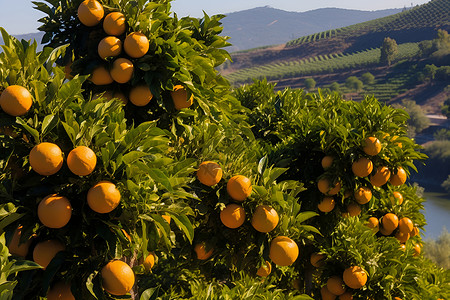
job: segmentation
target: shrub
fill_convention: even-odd
[[[306,80],[305,78],[304,85],[305,83],[305,88],[309,91],[313,90],[314,89],[316,85],[316,81],[312,78],[307,78]]]
[[[355,76],[351,76],[349,77],[348,77],[345,83],[346,87],[352,90],[356,91],[360,91],[363,87],[364,83]]]
[[[369,85],[374,83],[375,81],[375,77],[369,72],[365,72],[367,73],[364,73],[361,77],[362,82],[365,84]]]

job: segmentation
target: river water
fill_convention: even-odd
[[[424,211],[423,211],[427,224],[425,227],[426,232],[423,232],[425,239],[434,239],[438,238],[444,228],[450,231],[450,200],[448,194],[432,192],[425,192],[423,197],[427,200],[423,203],[424,205]]]

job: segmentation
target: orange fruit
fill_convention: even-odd
[[[387,236],[391,235],[393,232],[393,230],[388,230],[382,226],[380,226],[379,229],[379,231],[382,235]]]
[[[116,91],[113,96],[113,98],[119,99],[119,100],[123,102],[124,106],[125,105],[128,103],[128,99],[122,92],[118,91]]]
[[[320,291],[322,299],[323,300],[335,300],[337,296],[330,292],[325,284],[321,289]]]
[[[51,289],[48,291],[47,296],[47,300],[75,300],[75,298],[72,293],[71,290],[71,285],[72,284],[61,281],[53,285]]]
[[[118,12],[110,12],[105,18],[103,22],[103,28],[105,32],[109,35],[116,36],[122,35],[125,32],[126,28],[126,21],[125,17],[122,13]]]
[[[31,107],[33,102],[32,97],[29,91],[25,88],[21,86],[17,85],[11,85],[6,88],[0,95],[0,106],[4,112],[12,116],[20,116],[24,115],[29,111]]]
[[[72,71],[72,62],[70,62],[64,66],[64,70],[65,76],[66,79],[71,80],[73,78]]]
[[[415,244],[413,249],[414,251],[413,257],[414,256],[416,256],[420,255],[421,251],[421,245],[419,244]]]
[[[90,208],[96,212],[101,213],[108,213],[115,209],[119,204],[121,199],[121,195],[119,191],[114,184],[108,181],[100,181],[89,189],[87,196],[87,201]]]
[[[32,237],[31,237],[26,241],[22,243],[20,241],[22,234],[23,226],[21,225],[16,228],[16,229],[11,239],[7,245],[8,248],[10,253],[17,256],[24,257],[27,255],[30,246],[32,241]]]
[[[47,240],[36,244],[36,245],[33,251],[33,261],[40,265],[45,269],[56,255],[58,252],[63,251],[65,250],[65,246],[58,240]]]
[[[212,186],[215,185],[221,180],[222,176],[222,169],[219,164],[216,163],[211,161],[205,161],[200,164],[196,174],[199,181],[203,184],[208,186]]]
[[[331,276],[327,281],[326,286],[329,292],[330,292],[335,295],[341,295],[345,292],[346,288],[344,283],[342,279],[338,276]]]
[[[409,234],[413,231],[414,227],[414,225],[410,218],[404,217],[400,219],[398,225],[400,232],[404,233],[408,233]]]
[[[397,167],[397,172],[392,174],[389,181],[392,185],[397,186],[403,185],[406,181],[407,177],[406,171],[401,167]]]
[[[375,217],[370,217],[368,220],[367,226],[375,231],[378,231],[379,229],[379,220]]]
[[[97,158],[95,154],[89,147],[83,146],[79,146],[74,149],[70,151],[67,157],[67,164],[71,172],[79,176],[85,176],[91,174],[95,168],[97,162]]]
[[[367,274],[361,267],[357,266],[351,266],[344,271],[343,275],[343,279],[346,285],[351,288],[354,289],[359,289],[365,285],[367,281]]]
[[[365,204],[369,202],[371,200],[372,196],[372,192],[370,188],[366,187],[362,186],[364,187],[360,187],[355,191],[354,196],[356,200],[359,204]]]
[[[336,182],[333,186],[329,179],[325,178],[321,178],[318,182],[317,185],[320,192],[326,195],[333,196],[331,195],[335,195],[340,191],[341,187],[341,186],[340,182]]]
[[[143,34],[139,32],[132,32],[125,38],[124,45],[124,49],[127,54],[128,55],[133,58],[139,58],[143,56],[148,52],[149,48],[149,41],[147,37]]]
[[[133,63],[129,60],[125,58],[118,58],[113,62],[113,66],[110,72],[110,74],[114,81],[118,83],[126,83],[131,80],[133,74],[134,68]]]
[[[231,203],[233,204],[228,204],[220,213],[220,218],[223,224],[227,227],[233,229],[240,227],[244,222],[245,220],[245,212],[243,207],[239,205],[235,204]]]
[[[348,291],[338,297],[339,300],[352,300],[353,298],[353,296],[351,292]]]
[[[193,95],[191,95],[188,100],[188,95],[186,90],[183,86],[179,85],[175,85],[173,91],[171,91],[171,95],[174,105],[177,110],[181,110],[181,109],[190,107],[193,103]]]
[[[356,176],[361,177],[367,177],[372,172],[373,168],[373,164],[371,160],[365,157],[362,157],[352,163],[352,171]]]
[[[403,202],[403,197],[401,193],[396,191],[394,192],[393,193],[393,197],[390,197],[390,198],[392,205],[399,204],[400,206]]]
[[[379,166],[381,167],[378,167],[376,172],[374,175],[370,176],[370,181],[373,186],[380,187],[388,182],[388,181],[390,177],[390,172],[388,168],[383,166]]]
[[[399,297],[394,297],[394,300],[403,300]]]
[[[411,237],[413,237],[419,234],[419,229],[417,227],[413,227],[413,229],[410,234]]]
[[[334,160],[334,157],[332,156],[326,155],[328,156],[324,156],[321,161],[321,166],[322,164],[323,169],[328,169],[332,164]]]
[[[334,208],[336,203],[333,197],[324,197],[320,203],[318,205],[318,209],[322,212],[326,213],[331,212]]]
[[[381,221],[382,225],[383,228],[388,231],[394,231],[398,226],[398,218],[395,214],[391,213],[388,213],[384,215]]]
[[[241,202],[251,195],[252,189],[252,185],[250,179],[242,175],[236,175],[229,179],[227,183],[227,191],[230,197],[236,201],[240,201]]]
[[[169,222],[169,225],[171,221],[171,217],[168,215],[164,215],[166,214],[162,215],[162,218],[166,220],[168,224]]]
[[[381,150],[381,142],[375,137],[367,137],[364,142],[363,151],[367,154],[371,156],[374,156],[378,154]]]
[[[107,85],[113,83],[113,80],[111,76],[109,71],[103,66],[99,66],[93,70],[91,75],[89,79],[96,85]]]
[[[324,264],[324,260],[326,259],[326,255],[321,253],[312,253],[310,257],[310,261],[311,265],[312,265],[317,268],[322,267]]]
[[[198,259],[201,260],[206,260],[212,256],[214,248],[210,248],[209,247],[207,252],[207,246],[205,242],[202,242],[195,245],[194,250],[196,253]]]
[[[101,270],[102,284],[104,290],[113,295],[117,295],[118,296],[127,294],[132,288],[134,284],[135,280],[135,276],[133,271],[128,264],[122,261],[118,260],[112,260],[105,265]]]
[[[112,36],[109,36],[104,38],[99,42],[98,47],[98,53],[101,58],[105,60],[109,57],[115,57],[119,55],[122,51],[122,44],[121,40],[116,37]]]
[[[271,272],[272,266],[270,262],[269,261],[265,261],[265,263],[259,268],[258,269],[256,275],[260,276],[261,277],[267,277]]]
[[[98,1],[94,0],[85,0],[79,5],[78,10],[78,17],[81,23],[89,27],[95,26],[95,25],[99,24],[104,15],[104,11],[103,7]]]
[[[400,231],[398,231],[395,235],[395,236],[400,243],[406,243],[410,237],[410,234],[408,233],[404,233]]]
[[[406,245],[404,244],[400,244],[400,248],[402,251],[406,251]]]
[[[72,209],[71,205],[69,201],[66,197],[57,195],[57,194],[48,195],[48,196],[41,200],[38,206],[38,215],[39,219],[43,225],[49,228],[61,228],[65,226],[69,221],[71,217],[72,213]]]
[[[267,233],[273,230],[277,225],[279,221],[279,217],[277,211],[272,207],[268,205],[259,205],[255,210],[252,216],[251,224],[256,230],[260,232]]]
[[[288,237],[284,236],[278,236],[272,240],[270,245],[269,256],[272,261],[276,264],[280,266],[289,266],[293,264],[298,257],[299,251],[297,244],[293,240]]]
[[[41,175],[47,176],[52,175],[58,172],[61,168],[63,164],[63,158],[61,149],[55,144],[46,142],[44,142],[35,146],[30,152],[29,158],[29,162],[33,170],[37,173]]]
[[[153,267],[155,263],[155,256],[154,252],[150,252],[146,258],[145,259],[143,263],[144,267],[147,272],[150,272]]]
[[[151,100],[153,97],[149,87],[146,85],[139,85],[131,88],[129,95],[129,99],[134,105],[139,106],[144,106],[148,104]]]
[[[350,203],[347,207],[347,211],[350,216],[352,217],[360,215],[361,211],[361,206],[356,203]]]

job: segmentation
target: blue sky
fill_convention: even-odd
[[[391,8],[401,8],[424,3],[429,2],[429,0],[378,0],[374,1],[360,0],[342,0],[338,1],[334,0],[225,0],[176,0],[172,2],[172,11],[176,12],[179,16],[184,16],[189,15],[195,17],[201,17],[203,10],[210,15],[222,13],[223,14],[267,5],[272,7],[290,11],[305,11],[319,8],[330,7],[365,10],[375,10]],[[39,25],[37,20],[45,15],[33,9],[33,5],[30,0],[0,0],[0,27],[4,27],[10,34],[21,34],[25,33],[36,32]]]

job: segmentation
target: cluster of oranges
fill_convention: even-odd
[[[106,86],[114,83],[121,85],[129,83],[133,77],[135,72],[134,62],[149,53],[150,43],[146,35],[137,31],[126,34],[127,28],[127,24],[125,15],[117,10],[109,13],[105,16],[104,7],[97,0],[85,0],[78,6],[78,18],[81,23],[88,27],[93,27],[98,25],[102,22],[103,31],[106,36],[98,43],[97,51],[98,57],[106,62],[98,66],[93,70],[90,78],[91,82],[98,86]],[[139,84],[133,84],[129,89],[128,96],[119,89],[113,91],[107,90],[103,93],[103,97],[108,98],[117,98],[121,100],[126,104],[128,100],[133,104],[140,107],[146,106],[152,100],[153,95],[148,85],[143,80]],[[171,97],[177,110],[190,107],[193,103],[193,95],[189,96],[185,88],[181,85],[175,85],[171,93]],[[71,78],[71,69],[70,64],[66,66],[66,77]]]
[[[331,276],[327,281],[326,285],[323,286],[320,291],[323,300],[334,300],[338,295],[340,300],[349,300],[353,299],[352,293],[346,289],[348,288],[355,289],[359,289],[363,287],[366,283],[368,278],[366,273],[361,267],[357,266],[352,266],[344,270],[342,276]]]
[[[227,181],[226,189],[228,194],[232,200],[220,213],[220,219],[223,225],[231,229],[236,229],[243,225],[246,220],[246,212],[241,204],[251,195],[252,189],[252,184],[250,179],[242,175],[235,175]],[[288,266],[294,263],[298,256],[299,252],[297,244],[291,238],[284,236],[278,236],[271,240],[269,255],[270,259],[276,264],[280,266]],[[274,230],[278,224],[279,220],[279,216],[276,210],[270,205],[258,205],[253,212],[251,219],[251,224],[256,231],[263,233],[268,233]],[[222,169],[216,162],[206,161],[200,164],[197,173],[197,177],[200,182],[205,185],[210,186],[216,185],[222,178]],[[194,249],[198,259],[205,260],[211,257],[213,253],[213,249],[204,242],[195,245]],[[255,274],[263,277],[268,276],[271,272],[272,267],[270,261],[265,261]]]

